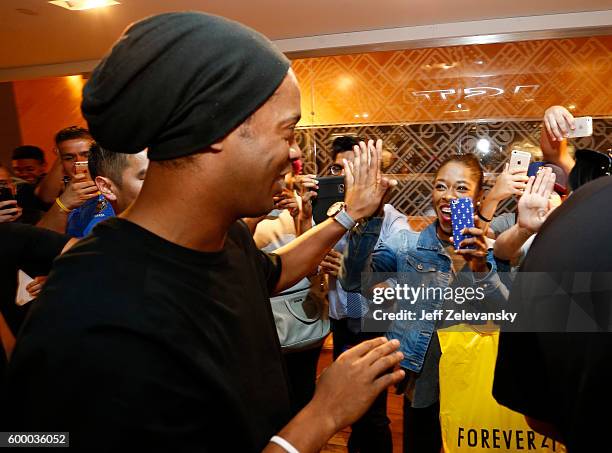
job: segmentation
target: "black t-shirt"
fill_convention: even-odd
[[[289,398],[284,367],[269,301],[270,290],[276,285],[281,271],[280,258],[258,251],[245,224],[239,221],[230,228],[223,251],[215,253],[202,253],[173,244],[124,219],[112,218],[97,226],[90,235],[57,260],[42,295],[26,321],[9,366],[9,383],[20,398],[8,398],[8,407],[2,412],[12,414],[11,430],[70,431],[71,446],[92,451],[118,451],[122,449],[209,452],[232,451],[260,451],[289,418]]]
[[[570,452],[595,451],[609,451],[610,409],[612,405],[612,333],[501,333],[493,393],[499,403],[533,418],[554,424],[561,433]],[[559,287],[572,284],[573,272],[612,272],[612,177],[604,177],[592,182],[573,193],[563,205],[553,212],[537,236],[521,268],[527,285],[548,285],[540,280],[544,274],[525,274],[529,273],[548,272],[546,279],[558,279]],[[517,291],[515,287],[511,294],[509,304],[537,307],[538,317],[550,319],[555,323],[572,323],[576,305],[563,291],[547,297],[529,297],[533,293]],[[587,293],[589,300],[584,300],[584,307],[594,307],[592,313],[601,324],[608,324],[612,300],[601,300],[596,293]]]
[[[69,237],[49,230],[19,223],[12,222],[0,224],[0,309],[12,331],[16,335],[30,304],[20,307],[15,304],[15,300],[17,288],[17,273],[19,268],[32,277],[49,274],[53,261],[61,252]]]

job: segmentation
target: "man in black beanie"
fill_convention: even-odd
[[[92,234],[58,259],[42,293],[23,328],[8,370],[9,387],[19,398],[8,397],[2,412],[11,418],[1,426],[18,431],[70,431],[71,446],[89,451],[117,451],[121,449],[180,451],[318,451],[335,432],[355,420],[384,388],[402,379],[403,372],[390,370],[401,358],[397,342],[378,338],[362,344],[345,353],[321,377],[314,399],[290,422],[287,383],[269,301],[270,294],[288,287],[315,270],[335,242],[361,218],[372,215],[391,182],[380,176],[379,166],[382,143],[361,143],[346,174],[346,208],[271,256],[257,250],[242,217],[254,217],[270,211],[292,161],[301,155],[293,133],[300,116],[300,93],[288,60],[263,36],[237,23],[201,13],[171,13],[148,18],[130,27],[96,69],[84,89],[82,109],[96,142],[110,151],[132,153],[148,148],[151,162],[140,196],[122,216],[97,225]]]

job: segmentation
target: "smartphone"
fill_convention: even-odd
[[[528,173],[527,171],[527,176],[537,176],[537,174],[541,167],[542,167],[548,163],[543,161],[539,161],[537,162],[533,162],[529,164]]]
[[[84,174],[88,172],[88,161],[79,161],[74,163],[74,168],[75,174]]]
[[[9,187],[0,187],[0,202],[11,200],[15,199],[11,190]]]
[[[528,152],[518,150],[514,149],[516,150],[512,150],[510,159],[509,168],[509,172],[514,170],[519,169],[521,173],[527,174],[531,157],[531,154]]]
[[[460,249],[459,245],[464,239],[472,237],[472,235],[466,234],[462,234],[461,231],[465,228],[470,228],[474,227],[474,209],[472,199],[468,197],[453,199],[450,204],[451,208],[451,219],[453,234],[453,240],[456,251]],[[476,248],[472,245],[460,248],[464,249],[471,249]]]
[[[575,130],[569,130],[567,136],[569,138],[585,137],[593,135],[593,128],[592,117],[588,116],[583,117],[578,117],[574,119]]]
[[[317,191],[317,197],[312,199],[313,211],[313,218],[316,223],[320,224],[328,218],[327,213],[328,209],[334,204],[340,201],[344,201],[345,193],[345,187],[344,176],[326,176],[317,178],[319,188]]]

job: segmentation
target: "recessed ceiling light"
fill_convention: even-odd
[[[52,0],[47,3],[53,4],[70,10],[84,10],[105,7],[120,4],[118,1],[112,0]]]

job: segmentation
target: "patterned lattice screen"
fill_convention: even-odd
[[[400,183],[396,194],[391,201],[396,208],[409,215],[421,216],[426,215],[429,208],[432,188],[432,175],[447,157],[456,153],[477,153],[486,172],[492,176],[500,172],[510,153],[513,148],[528,149],[537,149],[539,143],[541,122],[535,121],[507,121],[491,123],[449,123],[339,126],[302,128],[298,133],[298,138],[302,151],[306,172],[326,175],[331,161],[330,151],[332,142],[336,136],[350,134],[365,138],[380,138],[384,140],[386,150],[391,153],[390,163],[385,172],[396,176]],[[612,148],[612,120],[594,120],[594,136],[575,140],[573,144],[578,148],[588,148],[606,152]],[[475,144],[482,138],[489,139],[490,147],[488,152],[479,151]],[[507,200],[500,208],[500,213],[514,210],[515,204],[514,200]]]

